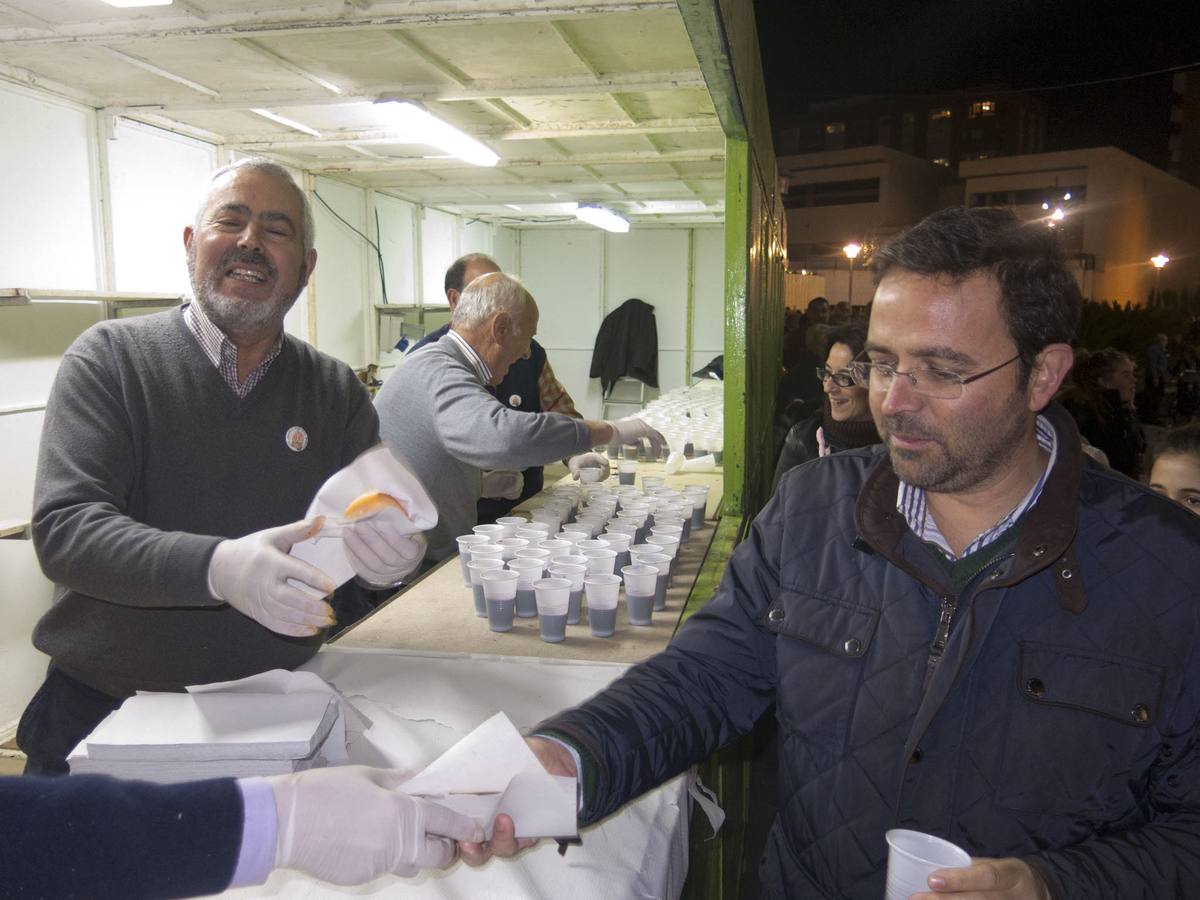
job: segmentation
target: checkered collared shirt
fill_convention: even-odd
[[[1045,470],[1031,489],[1015,508],[995,524],[983,532],[965,547],[960,557],[956,557],[928,510],[925,490],[900,481],[897,497],[897,509],[905,518],[910,528],[917,537],[936,546],[949,559],[964,558],[974,552],[994,542],[1037,502],[1056,459],[1058,447],[1057,435],[1048,420],[1044,416],[1038,415],[1035,424],[1036,437],[1040,448],[1048,453],[1049,457]]]
[[[190,302],[184,308],[183,314],[185,322],[206,355],[217,369],[228,386],[240,399],[244,399],[259,382],[282,348],[283,338],[282,330],[262,362],[249,373],[243,383],[239,384],[237,375],[238,349],[229,339],[206,315],[198,303]]]

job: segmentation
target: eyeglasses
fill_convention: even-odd
[[[855,379],[849,369],[834,370],[823,367],[817,367],[815,371],[817,379],[822,382],[829,378],[836,385],[843,388],[850,388],[855,386]]]
[[[957,373],[934,368],[921,368],[903,372],[888,364],[855,361],[850,364],[849,370],[858,385],[872,391],[888,391],[897,375],[907,378],[914,393],[936,399],[957,399],[962,397],[964,386],[994,373],[1018,360],[1019,354],[1001,363],[980,373],[964,377]]]

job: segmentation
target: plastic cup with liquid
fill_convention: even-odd
[[[656,569],[657,574],[653,607],[654,611],[662,611],[666,609],[666,593],[670,583],[671,573],[671,557],[661,553],[641,553],[636,559],[635,565],[648,566]]]
[[[680,546],[680,541],[679,537],[674,535],[660,534],[658,535],[652,534],[645,539],[647,544],[655,545],[661,548],[660,552],[669,555],[672,559],[672,565],[677,564],[678,558],[677,554]]]
[[[549,559],[553,560],[559,556],[566,555],[574,552],[575,547],[575,543],[560,539],[547,539],[537,543],[535,546],[541,549],[545,549],[549,551]]]
[[[621,583],[621,577],[614,574],[588,574],[584,581],[584,589],[587,605],[590,630],[594,637],[609,637],[614,633],[616,620],[616,611]]]
[[[525,527],[529,520],[523,516],[504,516],[496,519],[495,524],[502,526],[505,530],[504,537],[517,537],[516,531],[519,528]]]
[[[568,579],[559,577],[550,577],[536,580],[533,585],[539,622],[539,633],[542,640],[551,643],[564,641],[569,609],[569,599],[571,583]]]
[[[552,564],[574,565],[586,567],[587,558],[578,552],[557,557],[552,561]]]
[[[638,464],[635,457],[634,459],[623,459],[618,465],[618,478],[619,484],[631,486],[635,484]]]
[[[548,526],[544,523],[531,523],[527,526],[518,528],[514,537],[522,538],[528,540],[531,544],[535,544],[548,537]],[[536,525],[540,527],[532,527]]]
[[[935,870],[965,867],[971,865],[971,857],[966,851],[954,844],[941,838],[920,832],[903,829],[891,829],[885,835],[889,848],[885,895],[885,900],[907,900],[912,894],[929,892],[928,879]]]
[[[481,524],[472,527],[472,532],[476,534],[486,535],[493,544],[506,536],[504,526],[492,523],[494,524]]]
[[[708,486],[687,486],[684,491],[685,495],[692,501],[691,528],[703,528],[709,491]]]
[[[573,550],[580,541],[591,539],[590,529],[580,528],[577,524],[572,524],[569,528],[565,527],[560,531],[556,539],[566,541],[572,545]]]
[[[545,560],[541,558],[518,557],[508,561],[509,569],[517,574],[516,601],[515,614],[521,618],[531,618],[537,615],[537,607],[533,584],[537,580],[543,577],[545,570]]]
[[[468,563],[468,568],[474,600],[476,616],[483,618],[488,616],[487,604],[483,589],[482,574],[487,571],[503,570],[504,562],[497,558],[482,558],[473,560]]]
[[[473,533],[468,535],[463,535],[456,538],[464,586],[471,586],[470,574],[467,566],[471,560],[470,547],[489,543],[489,537]]]
[[[590,573],[601,574],[614,574],[616,570],[616,551],[606,546],[604,549],[596,549],[583,551],[581,555],[587,559],[586,567]]]
[[[642,481],[643,490],[648,494],[655,490],[664,486],[665,480],[663,476],[644,475]]]
[[[686,538],[684,537],[682,525],[674,524],[669,519],[658,521],[651,529],[651,535],[666,535],[673,536],[679,539],[679,543],[681,547],[686,543]]]
[[[584,485],[597,483],[603,480],[604,476],[604,472],[602,468],[598,467],[583,467],[578,470],[579,481]]]
[[[636,461],[640,453],[640,441],[635,444],[622,445],[621,452],[622,461]]]
[[[491,630],[498,632],[506,632],[512,629],[518,578],[518,573],[508,569],[492,569],[481,573],[480,577],[483,587],[487,610],[487,616]]]
[[[598,539],[608,544],[609,548],[616,552],[615,571],[619,571],[630,563],[629,549],[633,536],[626,532],[616,531],[618,532],[605,532]]]
[[[516,556],[517,551],[525,548],[529,546],[529,541],[523,538],[513,537],[504,537],[494,543],[504,549],[502,557],[506,562]]]
[[[550,564],[548,571],[551,577],[566,578],[570,583],[570,589],[568,601],[567,625],[579,624],[581,616],[583,585],[587,572],[586,565],[570,564],[565,564],[555,561]]]
[[[482,559],[495,559],[504,562],[504,548],[496,544],[491,543],[471,545],[469,551],[471,560]]]
[[[627,565],[621,570],[626,594],[628,619],[630,624],[640,626],[650,625],[652,621],[652,614],[658,571],[655,567],[644,565]]]

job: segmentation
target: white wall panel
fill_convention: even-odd
[[[422,211],[421,230],[422,277],[422,301],[424,305],[446,305],[444,286],[445,271],[458,256],[457,217],[425,207]]]
[[[413,304],[416,299],[416,265],[414,233],[414,205],[382,194],[375,197],[375,209],[378,214],[378,229],[377,242],[383,255],[388,301],[395,304]],[[372,221],[372,233],[376,229]]]
[[[119,120],[115,128],[116,139],[107,142],[110,182],[115,290],[191,294],[182,235],[185,227],[194,223],[198,204],[216,164],[214,147],[147,126]]]
[[[503,226],[496,226],[493,238],[493,245],[492,256],[503,271],[514,273],[519,277],[523,277],[520,271],[520,241],[521,231]]]
[[[605,288],[605,313],[611,312],[630,298],[638,298],[655,307],[659,350],[683,350],[685,346],[688,263],[687,248],[688,234],[686,229],[655,230],[634,228],[627,235],[608,234]]]
[[[590,353],[602,318],[601,303],[604,268],[604,252],[603,233],[594,229],[530,229],[521,233],[519,274],[537,301],[540,313],[538,339],[545,347],[586,348]]]
[[[695,233],[693,263],[694,277],[693,350],[704,351],[704,362],[723,352],[724,340],[724,234],[722,229],[697,229]]]
[[[0,287],[17,287],[88,290],[101,287],[98,277],[92,174],[94,115],[89,111],[10,86],[0,85],[0,186],[4,213],[0,218]]]
[[[316,345],[322,351],[343,360],[353,367],[360,367],[368,362],[367,341],[370,333],[367,315],[373,301],[373,289],[367,278],[378,278],[374,252],[360,236],[330,212],[322,202],[314,200],[314,215],[316,220],[318,260],[313,279],[316,301]],[[366,198],[364,190],[324,178],[317,178],[316,191],[341,217],[366,234],[365,211]]]

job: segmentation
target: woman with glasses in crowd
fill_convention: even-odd
[[[866,338],[865,322],[854,322],[829,331],[826,340],[825,366],[816,369],[816,376],[820,381],[825,396],[820,413],[797,423],[789,429],[776,468],[774,484],[791,468],[813,459],[832,453],[879,443],[880,439],[871,416],[868,400],[868,390],[854,382],[849,369],[851,361],[863,351]]]

